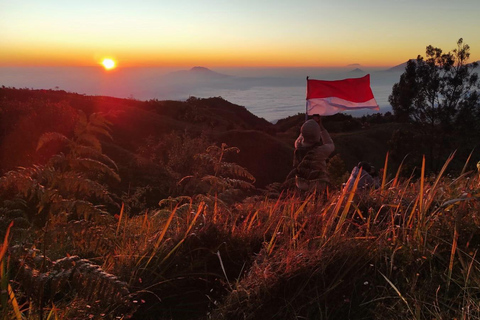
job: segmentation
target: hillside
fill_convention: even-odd
[[[2,173],[20,166],[27,166],[44,161],[49,156],[36,153],[35,149],[38,138],[43,132],[58,131],[68,136],[72,132],[76,110],[82,110],[87,114],[98,112],[106,113],[113,129],[112,136],[114,141],[105,141],[110,157],[126,170],[130,170],[138,148],[143,145],[148,138],[159,139],[170,132],[185,133],[194,137],[203,133],[215,142],[222,143],[217,138],[218,133],[233,132],[236,140],[243,140],[242,136],[254,131],[261,135],[269,137],[269,144],[279,145],[278,149],[283,151],[283,157],[290,157],[291,149],[272,135],[275,130],[271,123],[252,114],[243,107],[232,104],[220,98],[199,99],[191,98],[187,101],[142,101],[96,96],[86,96],[62,91],[1,88],[0,93],[2,105],[0,159]],[[257,176],[259,185],[265,185],[275,179],[281,179],[277,170],[271,172],[267,169],[252,173]],[[242,148],[245,167],[249,167],[249,143]],[[285,164],[283,172],[287,171],[289,164]],[[256,140],[251,140],[250,145],[255,146]],[[262,178],[262,173],[271,178]]]
[[[121,189],[155,183],[165,174],[163,167],[147,161],[150,155],[139,155],[139,149],[144,148],[153,141],[157,144],[169,134],[173,132],[176,136],[187,135],[192,138],[204,135],[213,143],[239,147],[241,152],[231,159],[251,172],[256,179],[255,186],[262,188],[273,182],[283,182],[291,167],[294,141],[298,135],[305,116],[300,114],[278,121],[275,125],[250,113],[246,108],[231,103],[221,98],[198,99],[193,97],[185,101],[142,101],[99,96],[89,96],[57,90],[39,90],[0,88],[0,97],[3,105],[1,124],[3,131],[0,137],[0,166],[2,174],[19,166],[25,167],[45,162],[56,149],[39,152],[35,151],[38,138],[42,133],[51,131],[59,132],[68,136],[72,134],[77,110],[81,110],[88,114],[99,112],[105,113],[112,124],[112,141],[104,140],[104,151],[118,164],[122,178]],[[360,160],[370,161],[377,166],[381,166],[387,150],[387,142],[393,131],[393,126],[378,127],[382,134],[378,134],[376,127],[362,128],[361,120],[340,114],[325,118],[324,123],[335,141],[337,152],[345,162],[345,170],[349,170]],[[142,171],[158,172],[153,178],[150,174],[141,175]],[[163,190],[163,196],[167,196],[167,190]]]
[[[365,319],[404,319],[413,315],[411,305],[427,318],[466,319],[464,309],[480,314],[472,281],[478,282],[478,262],[474,255],[480,243],[478,235],[478,175],[471,171],[456,177],[442,170],[433,180],[424,169],[415,179],[410,164],[417,166],[421,151],[414,144],[422,138],[412,125],[393,123],[391,115],[376,114],[359,118],[339,114],[323,119],[335,142],[336,150],[329,163],[330,173],[336,184],[325,193],[300,193],[267,184],[283,181],[291,165],[293,144],[305,116],[300,114],[283,119],[274,125],[221,98],[200,99],[192,98],[187,101],[144,101],[84,96],[66,92],[0,88],[0,145],[2,170],[24,166],[1,176],[0,182],[0,236],[3,240],[0,261],[6,270],[1,277],[12,293],[2,304],[4,319],[23,318],[22,313],[45,319],[53,314],[60,319],[291,319],[296,318]],[[356,182],[350,194],[339,187],[346,171],[361,159],[381,168],[392,141],[396,141],[379,188],[358,188]],[[415,161],[407,165],[409,178],[395,177],[395,162],[402,159],[405,150]],[[440,301],[433,312],[430,301]],[[459,159],[464,162],[467,156],[459,151]],[[43,146],[36,151],[39,135]],[[445,163],[452,166],[455,160],[450,157]],[[51,130],[60,134],[41,135]]]

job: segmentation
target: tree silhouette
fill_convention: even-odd
[[[457,48],[451,52],[445,53],[440,49],[430,45],[426,47],[426,59],[419,55],[416,60],[408,61],[404,73],[400,76],[400,81],[393,86],[389,101],[398,120],[405,121],[411,121],[421,126],[427,131],[440,127],[443,131],[452,129],[459,116],[463,119],[470,114],[478,113],[479,103],[477,91],[479,83],[477,73],[473,71],[479,63],[467,63],[470,56],[470,47],[460,38],[457,43]]]

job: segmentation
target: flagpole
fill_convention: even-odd
[[[306,101],[305,118],[305,123],[308,119],[308,84],[309,76],[307,76],[306,79],[307,83],[306,90]]]

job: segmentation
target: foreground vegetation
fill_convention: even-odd
[[[454,156],[449,158],[436,177],[425,175],[425,159],[420,166],[420,178],[400,178],[401,167],[395,172],[388,169],[388,154],[381,188],[374,190],[354,190],[350,193],[332,189],[326,194],[299,194],[274,184],[262,192],[252,192],[251,177],[246,170],[221,158],[236,148],[209,147],[207,152],[196,156],[203,169],[181,181],[194,180],[195,192],[162,200],[157,210],[148,210],[136,215],[126,213],[124,205],[117,208],[108,190],[108,181],[117,179],[114,163],[100,151],[96,137],[109,134],[103,118],[93,115],[88,118],[82,115],[72,140],[57,134],[46,134],[40,139],[39,148],[55,140],[68,144],[67,153],[54,156],[47,165],[11,171],[1,178],[3,241],[0,253],[2,318],[7,319],[84,319],[88,318],[127,319],[277,319],[473,319],[480,318],[479,292],[480,266],[477,256],[480,240],[478,213],[479,209],[480,182],[468,159],[462,173],[456,178],[446,176],[445,172]]]

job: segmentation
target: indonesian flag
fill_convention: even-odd
[[[370,75],[359,78],[353,78],[331,81],[307,79],[307,115],[317,114],[322,115],[331,115],[345,111],[366,108],[379,111],[379,107],[370,88]]]

